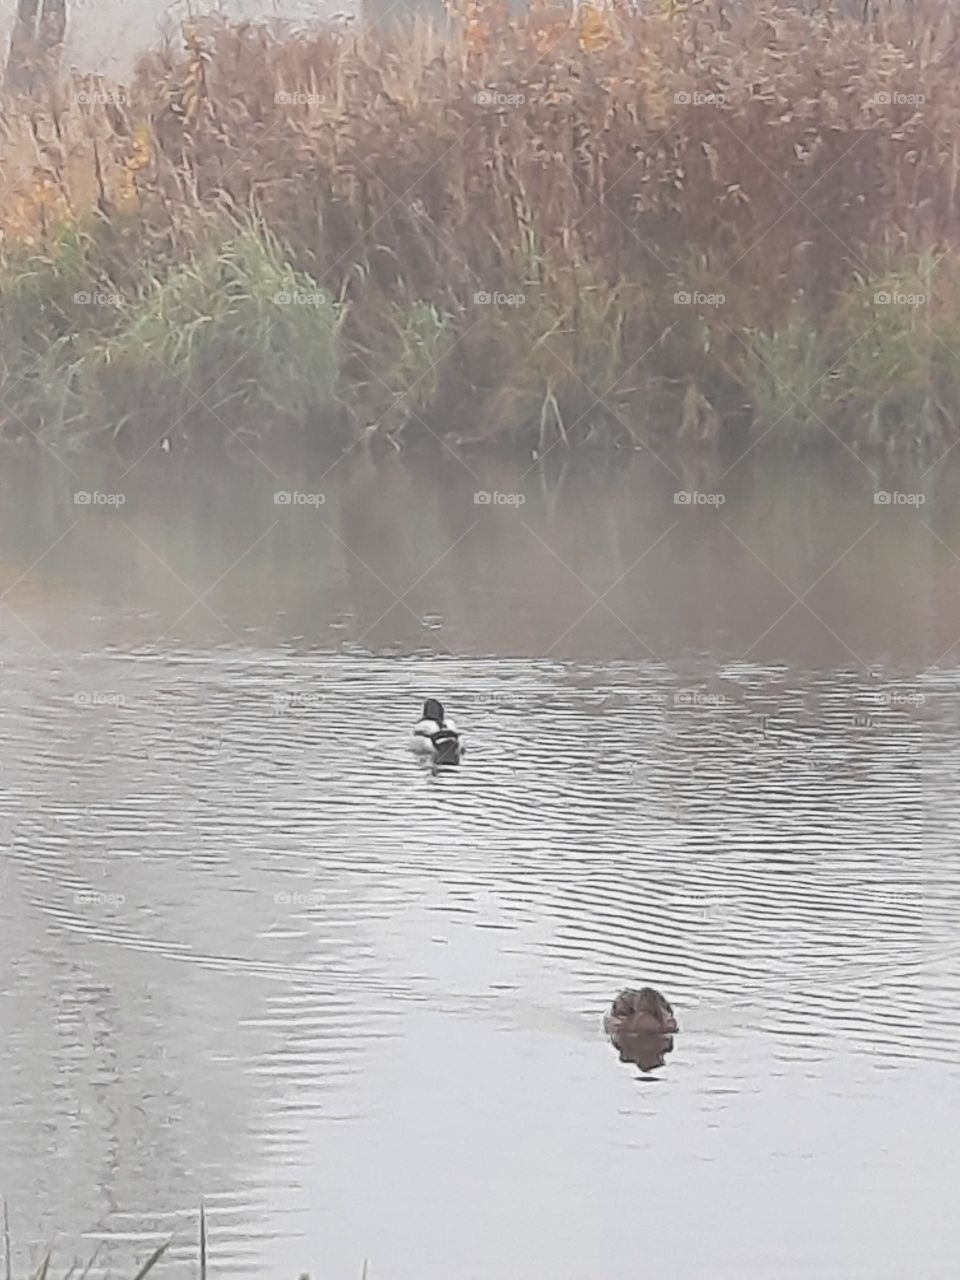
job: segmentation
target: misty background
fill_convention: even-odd
[[[232,19],[258,19],[272,17],[295,21],[313,20],[354,13],[360,8],[356,0],[71,0],[66,49],[66,64],[84,72],[96,72],[110,76],[124,76],[139,54],[177,32],[178,24],[190,16],[219,13]],[[6,53],[16,8],[16,0],[0,0],[0,40]]]

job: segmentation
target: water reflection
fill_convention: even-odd
[[[898,482],[873,475],[854,460],[822,467],[746,460],[726,473],[723,464],[672,462],[670,472],[642,453],[614,463],[573,463],[537,470],[485,460],[463,465],[452,457],[377,461],[349,456],[337,463],[266,470],[254,461],[224,476],[178,458],[104,472],[74,460],[73,475],[51,462],[36,475],[11,476],[0,518],[0,591],[7,590],[2,626],[15,630],[25,608],[36,637],[55,648],[63,608],[70,604],[90,637],[113,643],[224,643],[236,646],[278,638],[310,648],[353,644],[374,651],[645,659],[663,662],[683,678],[703,680],[702,656],[870,669],[896,663],[913,672],[949,658],[960,638],[959,561],[960,505],[953,501],[956,474],[898,483],[931,490],[924,508],[877,506],[875,490]],[[122,506],[75,505],[72,496],[77,491],[122,495]],[[676,494],[721,491],[720,507],[677,504]],[[520,507],[476,504],[479,491],[523,496]],[[277,504],[277,492],[323,497],[320,505]]]
[[[612,1042],[622,1063],[632,1063],[638,1066],[644,1074],[665,1066],[666,1056],[674,1050],[674,1036],[654,1033],[624,1033],[614,1038]]]

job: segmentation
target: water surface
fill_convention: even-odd
[[[960,1167],[952,1135],[960,1075],[957,814],[958,478],[945,465],[926,477],[873,475],[860,463],[661,464],[643,453],[627,461],[558,466],[354,459],[291,470],[255,460],[209,471],[175,459],[104,473],[74,459],[6,470],[0,522],[1,898],[0,1176],[19,1266],[54,1242],[61,1262],[101,1247],[98,1268],[127,1268],[172,1234],[168,1275],[195,1274],[197,1205],[206,1198],[214,1273],[281,1276],[389,1276],[404,1280],[624,1277],[649,1268],[688,1280],[952,1278],[960,1242],[951,1207]],[[662,1070],[642,1074],[604,1042],[599,1020],[618,987],[647,981],[669,994],[682,1028]],[[469,737],[464,766],[432,775],[407,754],[404,735],[426,694],[440,695]],[[924,493],[924,505],[877,505],[876,489]],[[676,492],[722,494],[722,505],[674,501]],[[474,493],[521,495],[526,501],[475,503]]]

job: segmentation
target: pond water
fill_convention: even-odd
[[[960,1088],[960,863],[957,852],[960,475],[945,464],[925,475],[873,474],[858,460],[684,463],[640,453],[625,459],[536,466],[443,458],[314,462],[298,470],[253,459],[209,469],[172,456],[105,473],[75,459],[4,468],[0,525],[0,1193],[6,1195],[17,1275],[52,1244],[60,1267],[100,1249],[92,1274],[130,1275],[159,1242],[174,1240],[156,1275],[196,1275],[198,1204],[206,1203],[211,1273],[415,1280],[579,1280],[598,1271],[617,1280],[651,1269],[681,1280],[948,1280],[960,1255],[955,1127]],[[662,1068],[643,1073],[604,1041],[601,1017],[619,987],[647,982],[666,992],[682,1027]],[[431,773],[406,750],[406,735],[426,695],[441,696],[469,742],[462,767]]]

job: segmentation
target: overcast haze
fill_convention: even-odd
[[[70,28],[68,34],[68,62],[85,71],[122,74],[139,52],[161,39],[164,31],[174,29],[176,22],[190,12],[222,11],[232,16],[249,18],[270,15],[301,19],[352,11],[357,7],[353,0],[191,0],[93,0],[72,0]],[[16,6],[15,0],[0,0],[3,48],[7,43]]]

